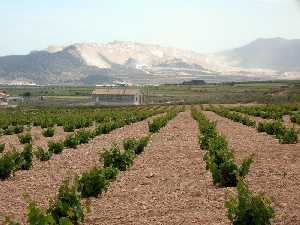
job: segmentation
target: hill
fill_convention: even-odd
[[[271,39],[258,39],[251,43],[245,46],[231,50],[223,52],[222,55],[226,57],[228,62],[235,66],[238,66],[244,68],[259,68],[270,69],[282,72],[293,71],[300,71],[300,39],[289,40],[281,38],[275,38]]]
[[[179,83],[190,80],[203,80],[210,82],[280,79],[300,78],[300,40],[288,40],[280,38],[274,39],[259,39],[245,46],[212,55],[206,55],[191,51],[168,47],[130,42],[123,42],[117,41],[105,44],[87,43],[80,43],[67,46],[50,46],[46,50],[34,51],[26,55],[16,55],[0,57],[0,83],[4,84],[25,83],[71,85],[81,85],[112,84],[118,82],[124,82],[130,84],[146,84]]]

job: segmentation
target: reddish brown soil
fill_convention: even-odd
[[[9,179],[4,181],[0,181],[0,214],[8,215],[15,219],[24,223],[26,216],[26,204],[23,197],[23,194],[27,194],[42,207],[46,207],[48,203],[48,200],[56,195],[59,186],[65,178],[72,177],[98,165],[98,152],[111,146],[113,142],[120,143],[123,139],[131,137],[141,137],[148,134],[148,119],[113,131],[109,134],[97,137],[87,144],[81,145],[76,149],[66,149],[62,154],[53,156],[52,159],[46,162],[42,162],[34,160],[33,168],[27,171],[17,171],[14,176]]]
[[[300,134],[300,125],[296,124],[297,123],[292,123],[290,120],[290,116],[286,115],[282,117],[284,118],[283,119],[282,124],[287,128],[294,128],[297,132],[298,133]],[[257,125],[260,122],[270,122],[275,120],[270,119],[266,119],[259,117],[251,116],[244,114],[241,115],[245,115],[249,117],[249,119],[256,121]]]
[[[295,123],[292,123],[290,119],[290,116],[286,115],[283,117],[283,122],[286,127],[288,127],[296,129],[298,132],[299,134],[300,132],[300,125]]]
[[[39,147],[47,148],[47,144],[49,140],[54,141],[64,140],[65,137],[71,133],[64,132],[62,127],[56,127],[55,130],[55,135],[52,137],[44,137],[42,134],[43,129],[39,127],[33,127],[30,132],[29,130],[28,132],[24,131],[23,134],[27,133],[31,133],[32,137],[32,144],[34,148]],[[14,134],[15,135],[4,135],[0,137],[0,144],[5,143],[5,152],[9,151],[14,147],[18,150],[22,150],[24,145],[20,143],[18,139],[18,135]]]
[[[55,131],[55,132],[53,137],[44,137],[42,133],[43,129],[39,127],[32,127],[30,131],[24,131],[22,134],[30,133],[32,136],[32,143],[33,149],[37,149],[35,148],[40,147],[47,149],[48,145],[48,141],[61,141],[65,139],[67,135],[73,134],[73,132],[64,132],[63,127],[59,126],[54,127]],[[5,143],[5,150],[2,154],[11,150],[14,148],[19,151],[23,150],[24,145],[19,142],[18,136],[19,135],[16,134],[12,135],[4,135],[0,136],[0,144]],[[83,128],[83,129],[88,130],[96,129],[94,125],[87,128]],[[82,130],[80,129],[76,129],[75,131]]]
[[[217,188],[213,185],[210,172],[205,170],[205,164],[202,158],[205,152],[199,148],[198,137],[198,127],[188,111],[181,113],[157,134],[153,135],[144,153],[137,157],[132,168],[125,172],[121,172],[116,181],[112,183],[107,192],[98,198],[91,198],[91,213],[87,215],[84,224],[89,225],[133,225],[190,224],[213,225],[229,225],[224,206],[226,189]],[[290,145],[280,145],[276,139],[269,135],[257,132],[254,128],[250,128],[221,117],[211,112],[204,112],[210,120],[218,120],[217,129],[227,137],[238,162],[251,154],[255,153],[255,160],[247,177],[251,190],[258,192],[264,192],[274,200],[276,217],[271,225],[300,225],[300,144]],[[149,134],[147,120],[115,130],[109,134],[97,137],[88,144],[79,146],[76,150],[66,150],[60,155],[55,155],[49,162],[41,162],[34,160],[33,168],[28,171],[18,171],[15,176],[5,181],[0,181],[0,213],[8,215],[24,224],[26,219],[26,204],[22,196],[25,192],[42,207],[47,207],[49,198],[54,197],[57,193],[58,188],[65,177],[72,177],[98,165],[98,152],[111,146],[113,142],[119,143],[124,139],[130,137],[141,137]],[[35,144],[44,144],[46,138],[42,137],[38,130],[33,130]]]
[[[242,159],[252,154],[255,154],[255,161],[252,165],[247,179],[252,190],[256,192],[264,192],[273,199],[275,206],[275,218],[272,224],[275,225],[296,225],[300,224],[300,144],[286,145],[278,143],[278,140],[264,133],[258,133],[255,128],[251,128],[219,116],[212,112],[206,112],[206,114],[210,120],[217,121],[217,127],[220,132],[228,138],[230,145],[234,152],[238,162],[241,162]]]
[[[147,224],[151,225],[172,224],[190,224],[213,225],[229,224],[226,217],[226,211],[224,207],[224,197],[225,189],[217,188],[213,186],[211,176],[209,172],[205,170],[205,164],[202,159],[204,152],[199,149],[198,138],[198,128],[196,123],[192,118],[189,112],[181,113],[157,134],[153,136],[144,153],[135,159],[133,167],[129,170],[121,173],[117,180],[111,184],[107,193],[99,198],[92,198],[91,203],[92,213],[87,216],[84,224],[91,225],[111,225],[115,224],[124,225],[141,225]]]

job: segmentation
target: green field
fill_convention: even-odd
[[[265,82],[256,82],[234,83],[195,85],[172,85],[146,86],[142,87],[145,97],[145,104],[176,104],[180,103],[185,104],[195,104],[234,103],[300,103],[300,81],[267,81]],[[0,90],[4,90],[12,96],[22,96],[26,93],[30,95],[22,104],[45,105],[61,104],[80,105],[92,104],[91,94],[94,88],[95,87],[72,87],[50,86],[34,86],[30,87],[22,86],[0,86]]]
[[[149,93],[147,97],[147,103],[179,102],[192,103],[203,103],[207,104],[220,103],[291,103],[300,102],[300,81],[281,81],[279,82],[257,82],[237,83],[215,84],[211,84],[196,86],[174,85],[166,85],[154,87],[153,86],[146,88],[146,94]]]

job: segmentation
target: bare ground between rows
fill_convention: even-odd
[[[92,212],[88,214],[84,224],[88,225],[130,225],[189,224],[214,225],[229,224],[224,206],[225,190],[213,186],[210,173],[205,168],[205,164],[202,159],[204,152],[199,148],[198,139],[198,127],[196,122],[192,118],[189,111],[181,113],[157,134],[152,137],[150,142],[143,154],[139,156],[135,159],[133,167],[129,170],[121,173],[115,182],[112,183],[107,192],[100,197],[91,199],[91,204]]]
[[[44,137],[42,133],[44,129],[41,128],[41,127],[33,126],[30,131],[25,131],[21,133],[23,134],[30,133],[32,137],[32,144],[33,148],[41,147],[46,149],[48,145],[48,141],[60,141],[64,140],[66,136],[71,134],[74,132],[65,132],[62,126],[54,126],[55,132],[53,137]],[[20,143],[18,138],[18,134],[14,134],[12,135],[4,135],[0,136],[0,144],[5,143],[5,150],[2,154],[11,150],[15,148],[18,150],[22,150],[24,145]],[[94,125],[87,128],[83,128],[83,129],[88,130],[94,129],[96,127]],[[74,130],[77,131],[81,129],[79,129]]]
[[[205,112],[205,115],[212,121],[217,121],[217,127],[220,132],[226,136],[232,149],[239,163],[242,159],[252,154],[255,154],[254,161],[250,169],[250,172],[247,179],[252,190],[258,192],[263,192],[272,198],[275,204],[275,218],[272,224],[275,225],[296,225],[300,224],[300,144],[279,144],[277,139],[264,133],[258,133],[255,128],[251,128],[219,116],[212,112]]]
[[[0,181],[0,213],[10,216],[18,221],[22,221],[24,223],[26,219],[26,203],[23,196],[24,193],[28,194],[33,200],[37,202],[39,206],[47,207],[49,198],[53,198],[57,194],[58,188],[64,179],[68,177],[73,178],[76,174],[80,174],[85,171],[99,165],[99,152],[103,150],[103,148],[109,148],[114,143],[119,143],[123,140],[130,137],[141,137],[149,134],[148,125],[148,121],[152,119],[152,118],[129,125],[115,130],[108,134],[99,136],[92,140],[87,144],[81,145],[76,149],[66,149],[62,154],[53,156],[52,159],[46,162],[41,162],[37,160],[34,160],[33,168],[27,171],[17,171],[14,176],[4,181]]]
[[[283,118],[283,122],[282,120],[283,125],[287,128],[294,128],[297,132],[298,133],[300,134],[300,125],[291,122],[290,117],[289,115],[284,115]],[[246,116],[250,117],[248,118],[255,121],[257,125],[261,122],[271,122],[276,120],[272,119],[265,119],[261,117],[258,117],[245,114],[241,113],[238,113],[245,116]]]
[[[295,123],[291,122],[291,117],[288,115],[284,115],[283,118],[283,122],[286,127],[292,128],[296,129],[299,134],[300,134],[300,125]]]

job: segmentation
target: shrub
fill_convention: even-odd
[[[271,135],[275,135],[278,140],[279,138],[279,142],[283,144],[292,144],[297,143],[298,139],[298,136],[296,131],[292,128],[293,129],[286,128],[278,121],[274,121],[276,122],[271,122],[259,123],[257,130],[260,132],[266,132],[266,133]]]
[[[18,125],[16,125],[13,130],[14,130],[14,133],[17,134],[22,133],[24,130],[24,126]]]
[[[147,145],[149,141],[149,137],[144,137],[140,139],[138,144],[134,150],[135,152],[135,154],[141,154],[144,150],[144,149]]]
[[[216,136],[217,136],[217,133],[215,128],[216,126],[216,124],[212,123],[208,123],[210,124],[207,124],[200,126],[201,131],[202,135],[202,136],[199,137],[200,145],[201,148],[205,150],[209,148],[209,141]]]
[[[8,126],[5,128],[4,129],[3,134],[6,135],[18,134],[23,132],[24,131],[24,127],[19,125],[15,125],[17,126]]]
[[[6,127],[8,128],[3,128],[3,132],[2,130],[3,135],[10,135],[14,134],[14,131],[12,127]]]
[[[294,115],[290,117],[290,120],[292,123],[296,123],[296,116]]]
[[[149,129],[149,130],[151,133],[155,133],[159,131],[160,129],[166,125],[167,121],[165,118],[158,118],[156,119],[155,119],[151,122],[148,123]]]
[[[23,135],[19,135],[18,138],[21,144],[24,144],[31,143],[32,139],[31,134],[29,133],[27,133]]]
[[[224,187],[233,187],[237,185],[237,178],[240,174],[239,173],[239,167],[235,164],[234,160],[234,156],[228,148],[228,144],[226,140],[223,136],[217,135],[210,139],[208,143],[208,151],[205,155],[204,159],[207,163],[207,167],[212,173],[213,180],[214,184]]]
[[[259,122],[257,129],[258,132],[265,132],[265,128],[264,124],[265,123]]]
[[[209,169],[212,174],[214,184],[223,187],[233,187],[237,185],[237,177],[245,177],[249,171],[250,166],[252,162],[252,156],[249,158],[244,160],[241,166],[236,165],[233,153],[229,150],[228,144],[225,138],[217,133],[215,124],[208,121],[202,113],[193,110],[192,113],[193,116],[198,122],[202,135],[199,139],[200,141],[201,148],[207,150],[207,151],[203,159],[206,161],[206,169]]]
[[[279,139],[280,143],[285,144],[293,144],[297,143],[298,139],[298,137],[297,132],[293,129],[285,129],[284,133],[280,136],[279,135]]]
[[[102,169],[102,171],[106,179],[110,181],[115,180],[118,173],[119,172],[118,169],[109,167]]]
[[[84,212],[80,204],[81,196],[80,192],[78,190],[78,183],[72,184],[71,185],[69,181],[64,181],[62,185],[61,185],[59,189],[59,193],[56,199],[50,201],[49,208],[47,212],[48,213],[52,216],[56,223],[58,224],[60,223],[62,219],[67,220],[68,220],[74,224],[78,224],[83,221],[84,217]]]
[[[25,170],[29,170],[31,168],[32,164],[32,156],[33,158],[32,149],[32,145],[28,144],[26,146],[25,144],[24,150],[21,152],[20,157],[21,161],[20,159],[20,164],[17,166],[21,168],[19,169]]]
[[[82,197],[86,198],[89,197],[96,197],[106,190],[109,183],[109,181],[113,180],[116,178],[118,171],[116,168],[112,168],[108,167],[109,168],[105,168],[99,169],[101,168],[95,168],[89,171],[84,173],[79,179],[79,189],[81,193]]]
[[[119,121],[117,122],[118,121],[115,121],[111,122],[106,122],[99,125],[96,129],[96,134],[98,135],[111,133],[110,132],[115,129],[123,126],[124,125],[123,123]]]
[[[84,215],[80,205],[80,194],[76,190],[77,186],[71,188],[67,183],[66,187],[65,181],[60,188],[59,194],[56,200],[50,201],[50,208],[46,211],[38,207],[35,203],[28,199],[27,212],[28,210],[27,217],[27,223],[30,225],[78,225],[80,221],[84,221],[83,220]],[[14,223],[10,223],[7,225],[18,225],[20,224]]]
[[[27,207],[28,214],[27,215],[27,223],[30,225],[55,225],[55,221],[52,216],[48,214],[41,209],[37,207],[35,203],[31,202],[30,202]]]
[[[283,129],[284,129],[282,125],[279,121],[274,121],[276,122],[266,122],[264,125],[265,132],[270,135],[274,135],[281,134],[283,133]]]
[[[97,168],[91,170],[90,171],[85,173],[80,177],[79,181],[79,185],[82,196],[83,197],[85,198],[90,197],[96,197],[106,190],[108,182],[102,170]]]
[[[234,161],[234,157],[232,153],[227,153],[223,150],[225,152],[220,152],[220,153],[224,158],[221,157],[219,163],[210,159],[209,158],[208,165],[209,169],[211,170],[214,184],[217,185],[221,187],[234,187],[237,185],[238,177],[242,178],[242,179],[248,174],[252,160],[253,162],[252,157],[247,158],[243,161],[241,166],[236,165]]]
[[[153,121],[148,123],[149,129],[149,130],[151,133],[155,133],[159,131],[162,127],[166,126],[166,124],[167,124],[169,120],[173,119],[177,114],[177,112],[175,111],[170,111],[172,112],[168,112],[167,115],[163,116],[153,119]]]
[[[93,139],[97,136],[96,131],[97,130],[91,130],[93,131],[89,131],[89,132],[90,137],[88,138]]]
[[[0,158],[0,180],[4,180],[8,178],[14,170],[15,168],[15,160],[13,156],[13,152],[12,154],[11,152],[4,155]]]
[[[1,144],[0,145],[0,153],[2,153],[5,149],[5,143]]]
[[[265,106],[261,106],[241,107],[232,107],[231,110],[243,113],[250,115],[256,116],[257,117],[261,117],[267,119],[272,119],[281,120],[283,115],[288,113],[291,109],[292,111],[292,107],[287,107],[283,105],[263,105]]]
[[[250,120],[248,116],[241,115],[240,113],[232,112],[228,109],[224,108],[211,108],[210,110],[222,116],[232,120],[235,122],[238,122],[243,124],[244,125],[252,127],[256,127],[256,122],[252,120]]]
[[[36,158],[40,160],[41,161],[46,161],[50,160],[51,156],[52,156],[52,152],[49,151],[45,151],[42,147],[38,147],[34,154],[35,154]]]
[[[237,174],[238,168],[236,164],[234,162],[230,161],[225,161],[219,165],[217,165],[214,161],[210,160],[208,160],[208,167],[212,173],[213,183],[221,187],[235,187],[237,184]]]
[[[49,128],[54,126],[54,120],[53,122],[52,118],[46,117],[44,118],[43,118],[35,124],[35,126],[40,125],[42,129],[43,128]]]
[[[123,146],[126,152],[127,151],[128,151],[138,155],[139,154],[141,154],[144,150],[144,149],[147,145],[149,141],[149,137],[144,137],[140,139],[130,138],[128,139],[123,142]]]
[[[249,190],[247,185],[244,181],[240,180],[237,187],[238,197],[232,196],[226,201],[225,206],[228,210],[228,217],[230,221],[231,221],[233,225],[271,225],[271,219],[274,215],[274,210],[272,209],[270,200],[261,194],[257,195],[253,195]]]
[[[250,157],[245,159],[246,160],[243,160],[242,164],[239,169],[239,175],[242,179],[243,178],[249,173],[250,167],[253,162],[253,157],[255,156],[251,155]]]
[[[78,132],[77,131],[76,136],[78,140],[79,144],[84,144],[89,142],[90,138],[94,137],[93,136],[93,135],[94,134],[89,131],[85,131],[83,130]]]
[[[55,129],[50,127],[51,128],[47,128],[47,129],[43,131],[43,136],[46,137],[53,137],[55,132]]]
[[[64,147],[64,143],[62,142],[57,142],[49,141],[48,144],[48,151],[55,154],[59,154],[63,151]]]
[[[300,112],[296,113],[290,117],[291,121],[291,122],[295,123],[300,124],[300,113],[298,113]]]
[[[75,125],[74,123],[76,129],[88,127],[91,125],[91,120],[90,122],[87,118],[83,117],[78,118],[80,119],[74,121]]]
[[[101,155],[104,163],[104,167],[111,167],[116,168],[122,171],[124,171],[132,165],[133,161],[133,157],[132,153],[127,152],[127,151],[123,153],[120,150],[117,146],[113,146],[111,149],[106,151]]]
[[[65,132],[74,132],[75,128],[75,127],[74,123],[73,123],[69,121],[68,121],[64,123],[63,128]]]
[[[149,137],[144,137],[140,139],[131,138],[123,141],[123,146],[125,150],[126,151],[131,152],[135,154],[141,154],[144,150],[144,149],[147,145],[149,141]]]
[[[79,141],[76,135],[71,135],[67,136],[64,142],[64,147],[69,148],[77,148],[77,146],[79,143]]]
[[[138,140],[134,138],[130,138],[128,139],[123,141],[123,146],[125,150],[125,151],[129,151],[133,149],[137,146],[138,142]]]

